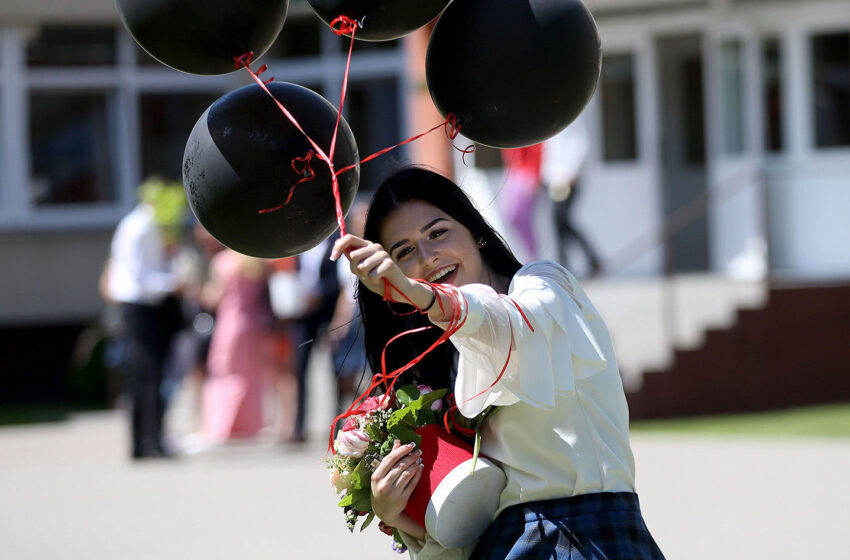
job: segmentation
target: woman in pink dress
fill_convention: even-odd
[[[264,389],[271,366],[271,339],[270,328],[272,318],[268,296],[268,272],[264,261],[226,249],[216,254],[211,263],[211,280],[204,292],[205,303],[216,308],[216,321],[208,357],[208,378],[204,389],[202,413],[202,429],[205,440],[212,444],[222,443],[231,438],[255,436],[263,426],[262,402]]]

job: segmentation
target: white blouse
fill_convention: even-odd
[[[471,284],[459,288],[466,322],[450,339],[459,351],[458,375],[454,392],[461,414],[472,418],[491,404],[501,407],[483,424],[481,454],[499,461],[507,476],[507,485],[501,496],[499,511],[519,503],[599,492],[635,491],[633,456],[629,444],[627,404],[608,329],[576,279],[567,270],[551,260],[525,264],[512,279],[508,296],[500,296],[489,285]],[[495,382],[504,367],[504,375]]]

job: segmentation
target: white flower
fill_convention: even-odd
[[[335,467],[330,470],[330,483],[335,488],[337,495],[344,491],[349,491],[351,488],[350,472],[344,472],[342,473]]]
[[[362,457],[369,445],[370,439],[364,430],[360,429],[338,432],[335,443],[335,447],[338,453],[348,457],[357,458]]]

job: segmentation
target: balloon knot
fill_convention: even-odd
[[[343,15],[341,15],[331,21],[330,26],[333,32],[339,36],[352,34],[357,28],[362,28],[363,24],[363,20],[365,20],[365,16],[360,21],[354,20]]]
[[[450,139],[455,139],[460,132],[463,125],[462,119],[458,118],[456,114],[452,113],[448,113],[446,121],[447,135]]]
[[[243,67],[250,69],[250,65],[252,61],[254,55],[253,51],[247,51],[241,55],[234,57],[234,66],[237,70]]]

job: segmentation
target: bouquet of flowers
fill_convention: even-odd
[[[337,433],[334,443],[336,453],[326,459],[332,485],[342,497],[338,505],[344,509],[346,522],[349,530],[353,531],[360,516],[366,516],[359,530],[364,530],[373,520],[375,516],[371,504],[371,474],[380,463],[383,457],[391,452],[395,439],[403,444],[415,442],[418,446],[422,438],[414,431],[426,425],[442,423],[445,414],[442,399],[448,393],[446,389],[434,391],[426,385],[404,385],[392,395],[373,396],[366,399],[356,408],[357,414],[348,417],[341,430]],[[380,523],[382,531],[394,537],[393,549],[403,553],[406,549],[397,530]]]

